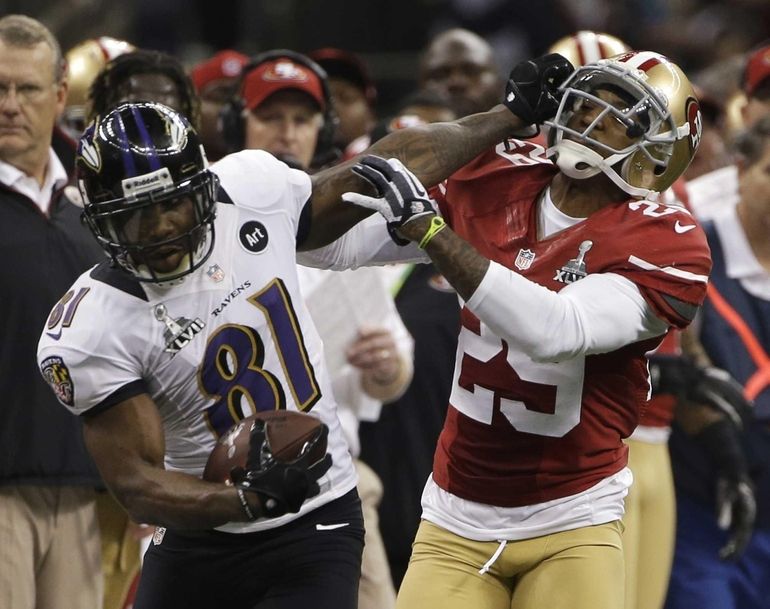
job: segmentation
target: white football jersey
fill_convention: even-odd
[[[257,410],[296,409],[318,417],[329,427],[329,450],[334,461],[331,470],[320,481],[322,493],[304,503],[300,512],[254,523],[231,523],[219,528],[229,532],[247,532],[280,526],[350,491],[356,484],[355,472],[336,414],[336,408],[323,356],[323,346],[299,292],[296,265],[296,237],[300,214],[310,195],[310,178],[261,151],[246,151],[226,157],[211,168],[220,177],[223,194],[217,206],[214,250],[203,266],[174,285],[142,284],[105,262],[82,275],[52,312],[38,346],[38,360],[42,372],[63,404],[76,414],[105,409],[145,390],[154,400],[162,418],[166,443],[165,468],[200,476],[218,436],[242,418]]]

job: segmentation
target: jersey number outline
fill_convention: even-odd
[[[480,335],[463,326],[460,333],[456,367],[450,402],[458,411],[479,422],[491,425],[493,419],[495,400],[499,400],[499,411],[516,431],[549,437],[562,437],[580,423],[585,366],[585,355],[556,363],[535,362],[524,354],[510,348],[483,323],[480,321]],[[544,389],[554,389],[552,403],[538,405],[549,412],[530,410],[524,401],[505,397],[501,388],[492,388],[474,384],[467,388],[460,385],[460,375],[465,357],[470,357],[487,366],[505,350],[507,351],[505,358],[508,364],[521,380]],[[495,374],[500,368],[494,368]]]
[[[78,307],[90,290],[87,286],[79,289],[77,293],[72,290],[67,291],[57,303],[54,307],[49,315],[46,326],[48,331],[48,335],[57,340],[61,335],[61,330],[71,326],[73,320]],[[61,329],[57,335],[50,333],[61,321]]]
[[[224,324],[209,336],[202,362],[198,369],[198,384],[204,396],[217,402],[205,409],[204,418],[216,436],[220,436],[236,423],[258,411],[286,409],[286,394],[277,376],[264,368],[265,348],[263,340],[255,329],[241,324]],[[299,410],[309,412],[321,397],[320,387],[309,359],[295,310],[285,284],[276,277],[260,291],[248,297],[247,301],[262,311],[266,317],[273,342],[292,396]]]
[[[540,164],[551,164],[551,161],[547,158],[545,149],[539,145],[529,141],[522,141],[510,138],[505,142],[498,144],[495,150],[497,154],[515,166],[526,166]]]

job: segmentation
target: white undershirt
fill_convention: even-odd
[[[539,239],[547,238],[560,231],[580,223],[585,218],[576,218],[569,216],[558,209],[551,198],[550,187],[545,190],[538,203],[537,227]]]
[[[0,183],[25,196],[34,202],[43,213],[47,215],[50,205],[52,196],[55,191],[63,187],[68,181],[67,173],[53,149],[49,147],[49,156],[43,184],[39,184],[37,179],[28,175],[12,165],[0,160]]]

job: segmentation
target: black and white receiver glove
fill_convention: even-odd
[[[737,428],[727,418],[709,425],[694,437],[707,452],[716,470],[715,496],[717,523],[720,528],[729,532],[728,540],[720,550],[719,555],[724,561],[738,559],[751,539],[757,510],[754,489],[748,473],[748,469]]]
[[[707,406],[724,414],[739,428],[753,419],[753,403],[744,396],[742,386],[725,370],[712,366],[702,366],[683,356],[653,354],[648,357],[653,394],[670,394],[687,401]]]
[[[374,210],[385,218],[391,237],[401,246],[409,242],[395,234],[396,229],[418,217],[437,214],[436,202],[430,198],[426,190],[415,175],[397,159],[393,158],[387,160],[374,155],[366,155],[351,170],[372,185],[378,195],[374,197],[354,192],[344,193],[342,197],[344,201]]]
[[[751,538],[756,516],[756,502],[741,436],[742,427],[753,419],[753,404],[744,396],[742,387],[727,371],[711,366],[699,366],[686,357],[665,355],[651,355],[649,359],[653,394],[670,394],[682,400],[709,407],[725,417],[708,425],[694,437],[707,454],[713,465],[716,476],[714,481],[715,507],[718,527],[729,532],[728,540],[718,553],[723,560],[738,559]]]
[[[258,496],[265,516],[273,518],[289,513],[298,513],[305,500],[319,494],[320,490],[318,481],[332,466],[332,456],[327,454],[319,460],[313,460],[314,446],[319,443],[325,444],[328,433],[328,427],[323,425],[318,435],[304,446],[300,454],[295,460],[288,462],[280,462],[273,456],[267,437],[267,422],[257,419],[254,424],[250,436],[248,457],[246,467],[235,467],[231,472],[231,478],[236,487],[244,491],[254,493]]]
[[[575,69],[565,57],[556,53],[552,53],[533,59],[520,62],[511,70],[506,86],[504,105],[527,125],[539,125],[555,116],[559,106],[561,95],[559,88]]]

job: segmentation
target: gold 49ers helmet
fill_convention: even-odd
[[[556,156],[556,163],[564,174],[576,179],[588,178],[603,172],[622,190],[636,198],[654,198],[669,187],[685,170],[694,156],[701,139],[702,121],[699,103],[691,84],[680,68],[664,56],[653,52],[639,51],[626,53],[578,68],[560,87],[563,94],[557,114],[552,121],[548,121],[548,156]],[[597,128],[607,116],[626,126],[627,145],[616,149],[602,141],[601,128]],[[585,104],[599,109],[594,118],[585,124],[569,119]],[[611,105],[596,93],[602,90],[609,91],[622,101]]]
[[[603,59],[609,58],[619,54],[631,51],[631,47],[612,35],[585,30],[587,31],[579,31],[572,35],[567,36],[557,41],[549,48],[548,53],[559,53],[566,58],[576,67],[582,66]]]
[[[64,126],[74,137],[79,137],[85,128],[90,88],[95,78],[110,60],[120,55],[135,50],[134,46],[127,42],[110,37],[105,36],[97,38],[85,40],[75,46],[66,53],[68,83],[69,87],[67,101],[62,120]]]

